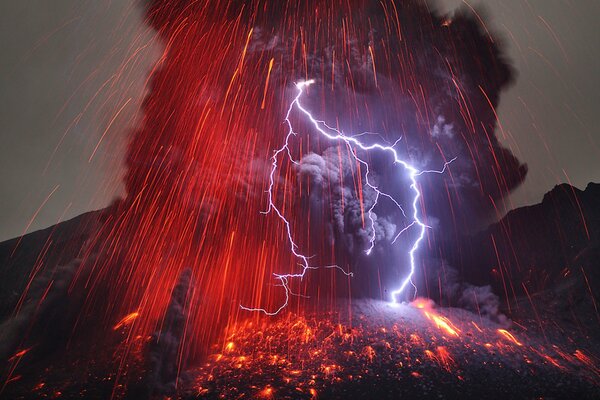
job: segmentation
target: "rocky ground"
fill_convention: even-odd
[[[598,343],[578,333],[567,335],[554,327],[554,321],[544,321],[544,335],[518,322],[500,325],[460,309],[438,309],[428,300],[418,300],[410,304],[395,305],[371,301],[360,301],[339,311],[313,316],[298,316],[288,312],[276,317],[253,319],[230,329],[205,359],[187,367],[172,382],[152,381],[143,361],[144,340],[140,338],[138,359],[121,370],[126,372],[118,376],[115,371],[112,353],[92,350],[98,357],[83,360],[76,354],[88,354],[90,349],[75,349],[60,362],[25,369],[25,373],[7,384],[2,395],[6,398],[145,398],[151,396],[158,398],[175,398],[242,399],[246,398],[309,399],[482,398],[516,398],[529,399],[600,398],[600,365]]]

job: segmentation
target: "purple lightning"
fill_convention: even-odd
[[[371,225],[371,235],[368,248],[364,251],[369,256],[374,248],[376,236],[373,210],[382,196],[390,200],[406,218],[406,213],[397,200],[387,193],[380,191],[378,187],[372,184],[369,179],[370,170],[367,162],[358,157],[356,148],[366,151],[377,149],[391,153],[394,158],[394,164],[401,164],[407,172],[411,183],[410,187],[415,193],[412,204],[413,214],[411,223],[398,232],[391,243],[395,243],[402,234],[415,225],[419,226],[419,234],[409,252],[410,262],[410,271],[408,275],[402,282],[399,288],[391,293],[391,302],[396,303],[398,297],[410,282],[415,289],[415,296],[417,288],[412,281],[415,269],[415,254],[425,234],[425,229],[429,227],[420,220],[417,205],[421,194],[417,186],[417,177],[426,173],[444,173],[447,168],[456,158],[450,160],[444,163],[442,170],[428,170],[420,171],[398,157],[398,154],[394,148],[401,138],[391,145],[384,145],[378,144],[364,145],[357,138],[368,133],[349,136],[319,120],[315,119],[309,111],[302,106],[300,99],[304,92],[304,88],[314,83],[314,79],[297,83],[296,87],[298,91],[294,99],[290,104],[286,114],[285,121],[289,129],[283,145],[275,151],[271,159],[272,167],[269,178],[268,199],[268,207],[264,214],[274,211],[285,226],[290,244],[291,252],[299,259],[302,266],[302,272],[294,274],[274,274],[275,279],[279,280],[281,285],[285,290],[285,301],[279,308],[271,312],[263,308],[250,308],[240,305],[242,309],[249,311],[258,311],[271,316],[277,314],[288,305],[290,295],[294,295],[289,288],[289,280],[296,278],[303,279],[307,271],[322,268],[338,269],[347,276],[354,276],[337,265],[325,266],[310,266],[309,261],[310,257],[298,252],[298,247],[293,238],[289,221],[285,217],[273,201],[273,189],[279,158],[282,153],[287,153],[289,159],[292,163],[297,164],[290,153],[289,142],[292,137],[297,135],[290,120],[291,113],[295,107],[308,118],[318,132],[330,140],[342,141],[348,146],[353,157],[356,161],[365,167],[365,184],[375,192],[375,199],[367,212]]]

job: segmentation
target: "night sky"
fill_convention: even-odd
[[[124,143],[138,117],[147,75],[161,53],[161,45],[155,41],[154,34],[142,21],[142,12],[133,0],[55,0],[23,0],[0,3],[1,56],[0,71],[0,119],[4,125],[0,139],[0,180],[2,188],[0,199],[0,239],[6,239],[42,228],[89,210],[103,208],[124,191],[122,186]],[[512,194],[510,208],[537,202],[555,184],[568,181],[581,188],[591,181],[600,181],[600,135],[596,123],[600,84],[600,32],[597,28],[600,4],[597,0],[490,0],[469,2],[489,23],[487,28],[503,39],[509,56],[517,72],[516,83],[503,94],[498,112],[503,129],[497,136],[530,169],[525,183]],[[431,1],[432,6],[448,11],[467,2],[457,0]]]

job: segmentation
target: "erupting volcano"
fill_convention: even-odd
[[[595,291],[600,285],[597,263],[600,235],[600,193],[593,183],[584,192],[570,186],[557,186],[539,205],[506,213],[511,192],[523,182],[529,169],[504,145],[512,134],[504,129],[497,112],[501,93],[516,75],[503,52],[504,44],[479,12],[467,3],[452,16],[439,13],[421,0],[146,0],[140,6],[164,49],[148,78],[142,121],[128,135],[124,180],[127,194],[107,208],[0,245],[2,303],[0,355],[6,362],[0,395],[9,398],[253,398],[282,399],[422,397],[426,398],[491,397],[551,398],[600,396],[600,322]]]

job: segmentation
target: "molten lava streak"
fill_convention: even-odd
[[[438,314],[433,310],[432,303],[430,300],[424,299],[416,299],[412,304],[421,311],[426,318],[434,323],[436,327],[444,331],[448,334],[455,337],[459,337],[460,330],[447,318]]]

